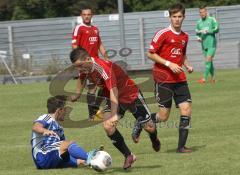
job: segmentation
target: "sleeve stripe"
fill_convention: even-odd
[[[77,36],[78,35],[78,31],[81,26],[82,25],[77,25],[74,30],[73,35],[73,36]]]
[[[153,43],[154,41],[156,43],[161,35],[170,30],[168,29],[170,28],[166,28],[166,29],[161,30],[156,33],[153,39]]]
[[[96,63],[95,62],[94,67],[99,73],[100,73],[104,80],[107,80],[109,78],[104,69]]]
[[[42,120],[47,121],[50,119],[50,115],[45,115],[47,116],[42,119]]]

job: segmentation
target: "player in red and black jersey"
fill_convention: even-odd
[[[190,74],[194,69],[189,65],[186,54],[186,50],[188,41],[188,34],[187,34],[181,30],[182,23],[185,17],[185,8],[180,4],[175,4],[170,7],[169,11],[171,24],[167,28],[157,31],[152,40],[148,53],[148,57],[155,62],[153,69],[153,76],[155,83],[155,95],[157,100],[159,104],[160,110],[155,116],[153,114],[153,121],[155,117],[156,122],[163,122],[167,121],[169,117],[172,104],[172,97],[180,111],[179,140],[178,147],[177,151],[182,153],[191,152],[191,149],[185,147],[188,135],[188,130],[190,126],[191,112],[191,101],[192,103],[191,97],[186,78],[184,71],[182,67],[184,66]]]
[[[157,136],[157,132],[155,123],[151,119],[151,115],[143,97],[140,90],[132,79],[117,65],[109,61],[101,59],[97,57],[90,57],[86,50],[82,48],[77,48],[71,52],[70,57],[72,64],[77,68],[80,73],[77,86],[77,95],[71,97],[72,102],[80,98],[83,89],[85,85],[85,81],[83,80],[89,79],[95,84],[103,89],[103,96],[109,99],[107,105],[108,103],[108,110],[105,110],[104,117],[104,128],[108,136],[112,141],[113,145],[124,155],[125,159],[123,168],[125,169],[129,168],[136,159],[135,155],[133,155],[125,143],[124,139],[116,127],[119,120],[123,117],[126,110],[130,111],[136,119],[137,127],[134,127],[132,135],[133,140],[136,144],[139,140],[139,136],[143,127],[149,134],[150,140],[151,140],[153,149],[156,151],[160,151],[160,142]]]
[[[79,47],[81,47],[87,50],[91,57],[98,57],[98,54],[99,50],[102,55],[103,55],[105,59],[108,59],[108,56],[104,46],[101,40],[101,38],[99,34],[99,29],[91,23],[92,17],[93,16],[91,8],[85,7],[87,8],[82,9],[81,14],[82,19],[82,23],[81,23],[74,28],[72,35],[72,48],[75,49]],[[100,99],[96,98],[95,94],[97,89],[96,90],[96,86],[93,85],[91,81],[88,81],[88,89],[87,98],[89,114],[89,117],[91,120],[96,113],[99,108],[101,101]],[[102,89],[99,89],[98,93],[98,97],[102,92]]]

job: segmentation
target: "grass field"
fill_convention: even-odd
[[[191,90],[193,101],[192,130],[191,128],[188,145],[194,149],[193,153],[184,155],[175,153],[178,137],[178,130],[172,125],[178,122],[179,118],[177,110],[173,108],[169,122],[166,124],[159,126],[158,131],[162,144],[162,148],[160,152],[156,153],[152,150],[150,142],[146,134],[143,133],[139,144],[134,144],[131,139],[131,128],[128,121],[133,121],[133,117],[128,113],[122,121],[119,128],[132,151],[136,154],[138,159],[131,170],[127,171],[122,170],[123,158],[119,152],[113,147],[110,141],[106,136],[102,128],[101,124],[90,128],[66,128],[65,133],[68,139],[76,141],[86,149],[89,150],[99,145],[104,144],[105,148],[111,155],[113,159],[113,165],[105,174],[142,174],[183,175],[214,175],[236,175],[240,175],[240,117],[238,113],[240,102],[240,70],[223,70],[218,72],[217,76],[218,82],[214,85],[210,84],[202,85],[197,84],[196,80],[200,77],[200,73],[195,73],[189,76],[189,85]],[[9,174],[38,174],[57,174],[61,175],[100,174],[88,168],[70,169],[46,170],[36,170],[31,157],[30,141],[32,121],[45,112],[46,100],[49,95],[47,83],[35,83],[36,84],[10,85],[0,85],[0,116],[1,120],[0,125],[0,174],[8,175]],[[73,105],[74,109],[72,113],[73,120],[77,120],[84,119],[87,115],[86,104],[78,103]],[[151,111],[157,111],[157,104],[150,104]],[[145,96],[152,96],[151,92],[144,92]],[[69,84],[69,89],[73,89],[73,84]],[[152,84],[149,84],[149,89],[151,89]]]

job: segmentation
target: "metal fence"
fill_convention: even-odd
[[[69,60],[68,56],[71,49],[71,38],[72,30],[77,21],[77,17],[69,17],[65,18],[54,18],[34,20],[4,22],[0,22],[0,50],[8,51],[8,57],[7,62],[13,70],[17,69],[20,65],[28,65],[27,69],[35,71],[39,71],[44,69],[51,64],[55,64],[64,65],[69,64]],[[126,47],[132,49],[131,55],[123,58],[119,54],[113,59],[124,59],[128,64],[130,70],[139,70],[151,68],[152,62],[145,56],[152,38],[157,29],[169,26],[169,20],[164,15],[165,11],[150,11],[152,12],[124,13],[125,31],[125,39]],[[240,65],[239,51],[240,31],[240,18],[238,17],[240,9],[240,5],[235,6],[217,7],[208,9],[211,15],[215,16],[220,24],[220,31],[218,36],[219,45],[216,56],[216,66],[219,68],[238,68]],[[114,49],[118,53],[120,49],[120,31],[119,22],[116,15],[95,15],[92,22],[99,27],[103,43],[107,49]],[[203,58],[201,53],[200,44],[196,42],[195,31],[196,22],[199,18],[198,9],[187,9],[186,14],[186,18],[183,25],[183,30],[189,34],[190,38],[188,49],[189,58],[193,65],[197,69],[202,69]],[[25,53],[31,53],[31,60],[25,60],[21,56]]]

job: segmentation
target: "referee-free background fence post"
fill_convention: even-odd
[[[216,7],[215,10],[215,18],[219,24],[220,26],[219,12],[219,11]],[[217,41],[219,44],[220,38],[220,30],[217,34]]]
[[[15,68],[14,51],[13,36],[13,28],[12,26],[8,26],[8,36],[9,50],[10,66],[13,71]]]
[[[123,4],[123,0],[118,0],[118,6],[119,20],[120,34],[120,38],[121,48],[125,48],[126,47],[125,40],[125,32],[124,19],[124,15]]]
[[[240,41],[239,39],[237,43],[238,49],[238,68],[240,68]]]

